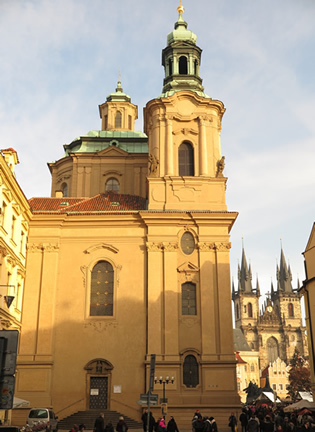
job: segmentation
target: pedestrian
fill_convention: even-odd
[[[94,432],[104,432],[104,414],[102,411],[95,421],[94,426]]]
[[[128,428],[128,427],[125,421],[124,422],[124,418],[125,417],[121,416],[120,415],[119,420],[116,427],[116,431],[119,432],[127,432]]]
[[[209,419],[212,427],[212,432],[218,432],[217,424],[215,419],[213,419],[215,418],[211,416]]]
[[[249,419],[247,427],[248,432],[259,432],[259,422],[257,418],[258,417],[253,416]]]
[[[141,418],[143,426],[143,431],[146,432],[147,432],[147,427],[148,413],[148,409],[145,409],[145,411],[142,416]],[[151,411],[150,410],[149,417],[149,432],[153,432],[154,427],[156,423]]]
[[[207,417],[205,417],[203,421],[204,421],[204,427],[203,431],[206,432],[212,432],[212,426],[209,418]]]
[[[162,416],[159,420],[158,425],[158,432],[166,432],[166,428],[165,421],[163,417]]]
[[[108,420],[110,421],[106,424],[105,428],[105,432],[114,432],[114,428],[111,420]]]
[[[79,430],[78,428],[79,432],[84,432],[86,428],[85,423],[84,425],[83,423],[79,425]]]
[[[248,419],[247,413],[245,408],[243,408],[241,413],[239,419],[241,423],[242,431],[240,432],[245,432],[247,431]]]
[[[231,429],[231,432],[236,432],[237,424],[237,420],[234,414],[234,412],[232,412],[229,418],[229,422],[228,425]]]
[[[167,425],[167,432],[179,432],[177,425],[173,416],[170,416],[170,419]]]
[[[203,432],[204,430],[204,423],[202,417],[198,417],[196,414],[193,419],[192,426],[194,432]]]

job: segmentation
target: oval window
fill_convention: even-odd
[[[192,234],[188,232],[187,232],[185,233],[184,233],[181,239],[181,248],[184,253],[188,255],[189,255],[194,252],[195,246],[195,242],[194,238]]]

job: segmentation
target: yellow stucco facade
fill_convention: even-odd
[[[166,388],[169,412],[177,417],[179,426],[190,426],[191,416],[197,407],[214,415],[219,424],[225,425],[228,413],[237,410],[240,402],[236,382],[236,363],[233,347],[229,252],[230,248],[230,232],[238,213],[228,211],[225,199],[226,181],[220,143],[221,121],[225,110],[222,102],[213,99],[203,93],[199,69],[201,50],[196,46],[194,35],[189,31],[180,11],[175,29],[168,37],[168,45],[163,54],[166,77],[162,95],[147,104],[144,113],[144,134],[133,131],[137,112],[128,95],[124,94],[119,81],[116,91],[100,107],[101,131],[94,131],[66,146],[65,157],[49,165],[52,175],[52,198],[35,198],[30,200],[33,217],[30,225],[22,334],[18,358],[17,395],[35,405],[53,407],[60,419],[79,410],[95,408],[115,410],[139,420],[143,409],[137,403],[141,394],[148,391],[151,353],[156,355],[155,376],[175,378]],[[154,392],[163,395],[163,384],[155,384]],[[155,415],[160,415],[160,402],[153,410]]]

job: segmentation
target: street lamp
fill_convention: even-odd
[[[162,376],[158,377],[160,378],[155,377],[154,380],[154,381],[156,385],[158,383],[163,384],[163,397],[164,398],[160,399],[160,403],[167,403],[167,398],[165,398],[165,385],[169,384],[169,383],[173,384],[176,378],[167,376],[165,378]]]

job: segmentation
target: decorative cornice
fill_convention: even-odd
[[[27,249],[28,253],[42,252],[43,250],[43,244],[41,243],[28,243],[27,245]]]
[[[118,324],[117,321],[107,321],[103,320],[105,321],[92,321],[84,323],[84,328],[89,329],[91,329],[100,333],[105,331],[111,328],[117,328]]]
[[[220,252],[227,252],[230,248],[231,250],[231,243],[229,242],[225,243],[221,242],[219,243],[215,243],[215,249]]]
[[[207,252],[215,249],[215,243],[211,242],[210,243],[202,242],[198,242],[197,247],[201,252]]]
[[[59,250],[59,245],[57,244],[50,244],[52,243],[45,244],[44,242],[43,246],[43,250],[48,253],[54,252],[58,252]]]

